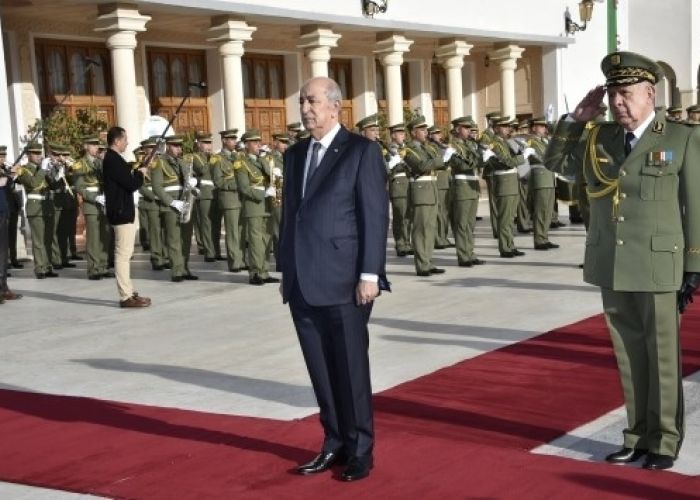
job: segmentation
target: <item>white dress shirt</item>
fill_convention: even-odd
[[[653,111],[637,128],[631,131],[634,135],[634,138],[630,142],[631,148],[633,149],[639,141],[642,135],[651,123],[655,117],[655,113]]]

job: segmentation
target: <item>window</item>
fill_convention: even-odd
[[[284,63],[283,56],[254,54],[249,54],[242,57],[243,86],[245,99],[283,99],[285,86],[284,83]]]
[[[336,81],[339,85],[343,98],[347,100],[353,98],[352,81],[352,61],[349,59],[334,59],[329,62],[329,77]]]
[[[167,97],[183,97],[189,94],[193,97],[206,97],[205,89],[197,88],[188,89],[188,82],[199,82],[205,80],[202,76],[206,75],[205,57],[203,51],[193,51],[178,49],[168,49],[154,48],[147,51],[149,66],[149,76],[151,100]]]

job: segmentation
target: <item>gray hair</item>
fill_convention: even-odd
[[[301,93],[305,93],[305,91],[312,82],[319,82],[324,84],[325,90],[325,94],[327,98],[330,102],[342,102],[342,92],[338,83],[334,80],[330,78],[324,77],[315,77],[306,81],[302,87]]]

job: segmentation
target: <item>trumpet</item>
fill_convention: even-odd
[[[272,201],[272,205],[275,207],[281,206],[282,202],[283,176],[279,175],[275,175],[275,161],[272,155],[267,155],[266,157],[268,161],[270,169],[270,178],[269,187],[275,187],[275,195]]]
[[[196,188],[191,186],[190,182],[193,177],[193,155],[188,155],[185,162],[183,181],[183,191],[181,199],[185,205],[179,217],[180,223],[185,224],[190,221],[196,195]]]

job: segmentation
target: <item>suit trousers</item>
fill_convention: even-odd
[[[602,295],[605,316],[612,340],[622,383],[629,427],[624,430],[624,447],[646,449],[654,453],[677,457],[684,435],[684,410],[679,339],[679,316],[677,310],[677,292],[619,292],[603,288]]]
[[[134,293],[134,291],[130,276],[130,261],[133,254],[135,241],[136,227],[134,223],[122,224],[113,226],[114,230],[115,246],[115,259],[114,266],[117,285],[120,301],[128,300]]]
[[[372,397],[368,350],[369,345],[368,326],[372,305],[358,306],[353,303],[321,307],[311,306],[305,300],[295,279],[289,302],[292,317],[320,411],[320,420],[324,430],[323,452],[344,450],[349,456],[368,457],[372,454],[374,439]]]

